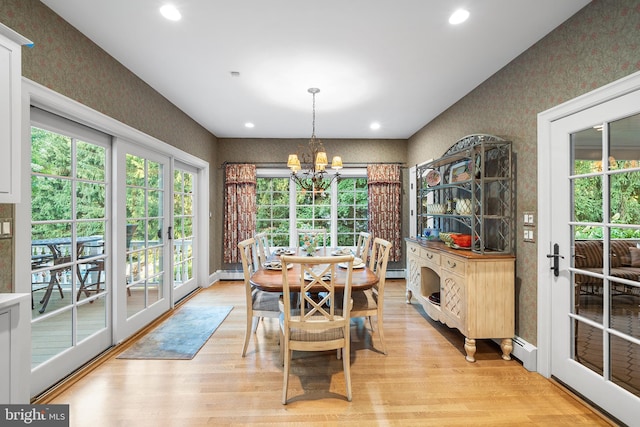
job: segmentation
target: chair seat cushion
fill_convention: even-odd
[[[262,291],[258,289],[253,289],[252,294],[252,302],[253,310],[260,311],[270,311],[279,312],[279,302],[280,294],[276,292],[268,292]]]
[[[352,293],[352,300],[353,302],[352,311],[369,310],[377,309],[377,297],[372,289],[361,291],[357,291]]]
[[[309,330],[293,327],[292,326],[290,333],[290,339],[293,341],[324,341],[335,340],[344,338],[344,331],[341,327],[316,330]],[[279,319],[281,329],[284,329],[284,313],[281,313]],[[295,310],[292,314],[291,320],[299,319],[299,311]],[[324,319],[324,316],[318,315],[318,320]]]

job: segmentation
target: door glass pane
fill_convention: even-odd
[[[611,361],[611,373],[612,381],[621,387],[638,396],[640,395],[640,371],[637,366],[640,366],[640,347],[639,345],[614,335],[610,335],[610,339],[611,353],[610,357]],[[635,325],[639,324],[636,318]]]
[[[574,320],[575,334],[575,360],[582,364],[593,371],[601,375],[603,374],[603,331],[584,322]]]
[[[78,159],[77,166],[77,178],[94,181],[104,181],[106,173],[106,149],[103,147],[79,141],[78,141],[76,150]]]
[[[72,205],[71,203],[72,193],[71,180],[48,176],[32,175],[32,220],[37,221],[66,220],[71,220]]]
[[[78,319],[78,329],[77,338],[79,342],[106,327],[106,296],[103,296],[84,303],[85,304],[78,305],[77,311]]]
[[[72,325],[72,310],[65,310],[53,314],[42,321],[33,322],[31,327],[32,335],[32,369],[73,346]]]

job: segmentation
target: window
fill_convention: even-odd
[[[257,224],[256,228],[257,232],[267,231],[271,240],[273,246],[289,246],[290,224],[289,218],[290,214],[289,206],[290,202],[289,178],[263,178],[257,177]]]
[[[338,184],[337,225],[337,232],[338,246],[355,246],[358,238],[358,234],[363,231],[368,231],[368,187],[366,178],[346,178],[341,180]]]
[[[273,246],[295,246],[295,242],[290,242],[290,236],[295,235],[294,230],[298,228],[325,228],[329,235],[327,245],[332,246],[355,246],[359,231],[368,231],[368,189],[365,169],[353,169],[343,170],[342,176],[339,182],[332,185],[331,190],[322,194],[318,194],[302,191],[299,187],[293,188],[287,171],[257,170],[257,219],[256,232],[266,231]]]

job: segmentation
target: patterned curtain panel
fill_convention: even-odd
[[[241,262],[240,253],[237,246],[239,242],[251,237],[255,234],[256,218],[256,166],[249,164],[232,164],[226,165],[225,174],[225,222],[224,245],[224,263],[236,263]]]
[[[402,250],[401,227],[401,177],[399,165],[369,165],[367,168],[369,208],[369,230],[374,238],[378,237],[390,241],[393,245],[390,252],[389,261],[400,261]]]

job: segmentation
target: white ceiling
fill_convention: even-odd
[[[587,4],[587,0],[315,0],[53,0],[41,0],[49,7],[217,137],[264,138],[305,138],[311,136],[312,98],[306,89],[317,86],[321,91],[316,97],[316,133],[319,138],[407,138]],[[168,21],[159,14],[159,6],[171,2],[182,12],[182,19],[177,22]],[[471,17],[463,24],[454,27],[447,22],[450,14],[460,7],[468,8]],[[368,127],[374,120],[382,127],[375,132]],[[254,129],[245,128],[244,122],[255,123]],[[240,72],[240,77],[231,76],[232,71]]]

